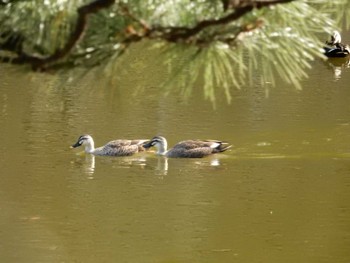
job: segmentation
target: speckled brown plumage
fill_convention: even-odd
[[[178,143],[172,148],[167,151],[167,142],[165,138],[161,136],[155,136],[153,139],[143,145],[146,149],[154,146],[158,149],[157,154],[172,158],[200,158],[216,153],[223,152],[232,147],[232,146],[225,142],[216,140],[188,140],[182,141]]]
[[[78,138],[78,142],[71,146],[74,148],[84,145],[85,147],[85,152],[90,153],[95,155],[108,156],[129,156],[144,150],[146,149],[142,145],[150,140],[144,139],[139,139],[135,140],[123,139],[114,140],[109,142],[103,146],[94,149],[94,141],[90,135],[83,135]]]

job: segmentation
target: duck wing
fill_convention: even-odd
[[[169,150],[166,155],[167,157],[176,158],[201,158],[206,156],[212,154],[212,149],[208,147],[193,148],[189,149],[177,147],[176,147]]]
[[[108,146],[113,148],[124,147],[136,145],[141,145],[150,140],[144,139],[136,139],[132,140],[126,139],[117,139],[119,140],[114,140],[107,143],[105,146]]]
[[[193,149],[197,148],[208,147],[210,148],[213,143],[218,141],[202,140],[186,140],[178,143],[172,148],[175,149]]]
[[[145,150],[142,146],[142,144],[149,140],[136,140],[121,139],[117,140],[114,140],[109,142],[104,146],[100,147],[96,149],[96,153],[100,153],[104,155],[117,156],[129,156],[138,152],[141,151]]]

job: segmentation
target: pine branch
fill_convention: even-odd
[[[29,63],[34,70],[42,70],[49,66],[50,64],[55,62],[66,57],[78,43],[82,38],[86,30],[88,17],[90,15],[97,12],[102,9],[107,8],[114,4],[115,0],[96,0],[91,3],[81,7],[77,9],[78,16],[75,27],[63,48],[58,50],[50,56],[46,57],[35,56],[24,53],[21,49],[18,53],[18,57],[11,60],[12,63],[16,64],[20,64]]]
[[[134,29],[130,23],[126,28],[124,37],[119,43],[125,48],[131,44],[139,41],[145,38],[163,40],[174,43],[181,42],[185,42],[200,45],[213,41],[213,39],[203,39],[197,36],[199,33],[208,28],[215,26],[225,25],[237,20],[255,9],[260,9],[265,7],[269,7],[280,4],[288,3],[297,0],[228,0],[229,2],[225,7],[232,12],[218,19],[214,19],[202,20],[192,27],[168,27],[152,26],[132,14],[126,5],[118,2],[119,9],[122,16],[137,24],[137,28],[142,28],[138,30]],[[44,56],[28,54],[23,51],[22,44],[11,50],[11,45],[6,46],[6,50],[12,51],[18,57],[0,57],[0,60],[10,62],[16,64],[30,64],[34,70],[43,70],[69,56],[83,37],[87,29],[87,24],[89,16],[101,10],[109,7],[115,4],[115,0],[96,0],[77,9],[78,14],[75,26],[63,48],[56,50],[52,55]],[[228,43],[232,43],[240,33],[249,31],[245,26],[237,30],[235,37],[227,38],[221,38],[221,40]],[[3,50],[5,46],[0,45]]]
[[[234,7],[234,11],[231,13],[219,19],[214,19],[201,21],[197,25],[192,28],[182,27],[175,28],[171,28],[168,34],[165,39],[170,42],[176,42],[180,40],[185,40],[190,38],[207,28],[213,26],[222,25],[227,24],[233,21],[237,20],[253,10],[254,9],[260,9],[264,7],[268,7],[279,4],[288,3],[296,0],[261,0],[259,1],[240,1],[241,3]]]

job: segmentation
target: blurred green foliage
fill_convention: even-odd
[[[222,0],[116,0],[113,5],[90,16],[85,34],[63,61],[67,69],[76,66],[89,68],[102,64],[110,70],[104,71],[113,76],[113,66],[128,47],[135,42],[146,41],[148,46],[158,50],[159,60],[168,68],[171,78],[163,85],[170,89],[179,88],[184,95],[190,94],[193,86],[199,83],[203,86],[205,97],[214,102],[216,93],[223,92],[230,103],[232,87],[239,88],[256,83],[263,85],[274,85],[276,77],[290,83],[297,88],[301,88],[300,80],[306,77],[305,69],[312,67],[311,61],[316,57],[323,58],[322,49],[324,43],[333,30],[350,25],[350,4],[348,0],[299,0],[284,4],[278,4],[259,9],[254,9],[238,19],[202,28],[199,32],[189,38],[177,41],[168,41],[167,37],[176,29],[191,29],[203,21],[216,21],[236,11],[234,7],[224,10]],[[33,0],[21,1],[1,0],[0,5],[0,45],[4,49],[10,45],[20,44],[23,53],[36,54],[45,57],[64,47],[69,39],[76,24],[78,8],[92,2],[84,0]]]

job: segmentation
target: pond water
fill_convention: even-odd
[[[219,98],[215,110],[210,102],[204,100],[201,89],[194,90],[192,98],[186,102],[174,94],[165,97],[155,84],[161,74],[156,71],[134,72],[132,65],[140,61],[130,58],[130,64],[115,82],[91,72],[77,81],[68,74],[33,73],[21,68],[0,64],[0,210],[0,262],[186,262],[295,263],[350,262],[350,68],[342,61],[315,61],[309,78],[302,83],[303,89],[299,90],[282,83],[267,92],[259,87],[247,87],[233,92],[232,104],[227,104],[224,98]],[[81,153],[81,149],[69,149],[80,134],[92,134],[98,146],[116,138],[149,138],[159,134],[167,137],[170,146],[183,139],[217,139],[229,141],[235,147],[223,154],[201,159],[167,159],[144,153],[129,157],[95,157]]]

